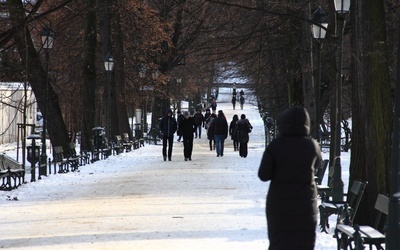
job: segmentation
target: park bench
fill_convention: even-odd
[[[71,162],[70,162],[68,158],[64,156],[63,146],[54,146],[53,149],[53,160],[52,162],[54,166],[54,174],[56,171],[56,167],[58,164],[58,173],[65,173],[69,172],[69,167]]]
[[[346,197],[346,201],[333,201],[329,200],[329,197],[322,197],[321,205],[319,206],[320,218],[320,225],[321,231],[327,233],[327,229],[329,228],[329,223],[328,221],[330,216],[334,214],[338,214],[342,206],[347,203],[351,212],[350,218],[352,221],[358,209],[360,203],[367,184],[367,182],[354,181],[348,194],[344,194]]]
[[[134,143],[134,141],[131,141],[129,137],[128,133],[123,133],[122,135],[123,143],[123,147],[124,147],[126,152],[127,152],[131,151]]]
[[[76,151],[76,144],[73,142],[72,142],[68,144],[69,153],[69,157],[68,159],[71,163],[73,166],[74,170],[78,169],[79,166],[85,165],[90,162],[89,161],[90,158],[88,154],[78,154]]]
[[[332,182],[334,173],[333,166],[329,167],[331,168],[328,175],[329,179],[328,177],[327,185],[323,184],[322,185],[322,179],[320,184],[317,181],[317,190],[319,197],[323,200],[327,197],[331,196],[332,188]],[[328,164],[323,167],[329,168],[328,167],[329,164]],[[324,196],[325,198],[323,198]],[[326,172],[326,169],[325,170]]]
[[[116,135],[115,138],[115,140],[112,146],[113,152],[118,155],[124,151],[124,147],[122,137],[120,135]]]
[[[317,185],[321,185],[327,168],[329,164],[329,160],[323,160],[323,161],[320,168],[318,168],[315,174],[315,180],[317,184]]]
[[[112,147],[109,146],[108,139],[104,136],[106,135],[102,135],[100,145],[97,146],[99,147],[95,147],[94,139],[90,140],[90,144],[92,157],[92,162],[99,160],[100,160],[100,154],[102,159],[108,158],[111,155],[112,151]]]
[[[0,190],[4,190],[8,191],[16,188],[21,185],[25,182],[25,170],[23,166],[21,164],[9,157],[4,154],[0,154],[0,178],[2,179],[2,183],[0,187]]]
[[[375,204],[375,208],[377,212],[375,220],[373,227],[366,225],[359,225],[355,224],[353,227],[353,221],[350,220],[350,212],[347,206],[343,207],[342,211],[338,216],[337,223],[335,231],[335,236],[337,240],[338,249],[364,249],[363,245],[368,245],[371,250],[373,245],[379,250],[383,250],[382,244],[386,243],[385,242],[385,235],[381,232],[383,232],[383,227],[385,223],[383,223],[387,218],[389,206],[389,197],[382,194],[378,194]]]

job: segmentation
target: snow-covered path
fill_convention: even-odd
[[[242,158],[233,149],[232,142],[229,137],[225,143],[224,157],[217,157],[215,152],[209,150],[204,129],[202,139],[195,139],[192,161],[183,161],[183,145],[175,140],[172,162],[162,160],[160,145],[148,145],[132,152],[122,154],[81,167],[79,172],[51,175],[33,183],[28,183],[13,191],[0,193],[0,202],[2,209],[0,216],[1,229],[0,238],[0,248],[11,249],[159,249],[167,250],[242,249],[266,249],[268,245],[267,232],[264,211],[265,195],[269,185],[259,181],[257,177],[258,166],[264,149],[263,124],[256,108],[246,103],[243,111],[233,110],[229,102],[222,102],[230,96],[222,94],[217,108],[224,110],[229,123],[234,114],[246,114],[254,128],[250,138],[248,158]],[[318,244],[316,249],[336,249],[336,244],[332,236],[318,233]],[[11,149],[5,153],[15,158]],[[28,173],[26,180],[31,180]],[[19,201],[12,200],[15,196]]]

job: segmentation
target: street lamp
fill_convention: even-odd
[[[316,138],[319,143],[320,141],[320,132],[319,123],[321,119],[319,115],[320,103],[320,97],[321,75],[321,57],[322,41],[326,35],[326,29],[329,23],[326,12],[319,6],[317,10],[315,11],[311,20],[312,24],[312,30],[313,36],[318,45],[318,76],[317,83],[315,86],[316,111]]]
[[[105,57],[104,62],[104,64],[107,75],[107,118],[108,136],[110,142],[112,138],[111,137],[111,78],[113,69],[115,62],[111,55],[109,54]]]
[[[345,17],[348,12],[350,7],[350,0],[335,0],[334,3],[338,21],[338,30],[340,37],[339,55],[338,66],[337,84],[336,91],[336,124],[335,143],[336,141],[335,157],[334,174],[332,182],[332,199],[335,201],[343,201],[343,188],[341,160],[341,134],[342,102],[342,80],[343,58],[343,40],[345,21]]]
[[[47,119],[48,111],[47,113],[48,105],[48,85],[49,79],[48,81],[49,65],[49,51],[53,48],[55,32],[48,27],[44,27],[40,33],[41,38],[42,42],[42,47],[45,51],[46,63],[46,75],[44,100],[44,112],[42,112],[43,121],[42,130],[42,149],[39,168],[39,174],[38,179],[41,179],[41,175],[47,176],[47,155],[46,150],[47,152],[46,141]]]

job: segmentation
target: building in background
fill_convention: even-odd
[[[1,119],[0,124],[0,144],[16,142],[21,140],[22,133],[18,129],[23,127],[24,121],[24,110],[26,110],[26,119],[25,123],[28,125],[26,134],[32,133],[29,129],[32,129],[38,126],[37,121],[37,106],[35,97],[30,87],[24,88],[24,83],[18,82],[0,82],[0,115]]]

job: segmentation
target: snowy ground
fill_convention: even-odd
[[[233,114],[246,114],[254,128],[250,138],[248,158],[242,158],[234,151],[230,137],[225,144],[226,148],[223,157],[216,157],[215,151],[210,151],[204,129],[201,139],[195,139],[192,161],[185,162],[183,158],[183,145],[175,140],[172,161],[163,162],[161,154],[161,145],[150,145],[81,167],[78,172],[52,175],[35,182],[24,184],[16,190],[8,192],[0,191],[0,202],[2,209],[0,216],[1,227],[0,240],[0,248],[15,249],[132,249],[194,250],[215,249],[221,250],[267,249],[268,243],[265,215],[265,197],[269,184],[260,182],[256,175],[264,147],[263,124],[256,107],[246,103],[243,110],[232,110],[229,90],[220,92],[218,109],[223,109],[230,123]],[[320,233],[317,228],[317,249],[325,250],[336,249],[336,242],[331,234]],[[349,154],[342,154],[343,177],[347,191]],[[16,158],[15,145],[1,145],[0,151]],[[331,218],[331,231],[335,224],[334,218]],[[324,152],[324,158],[328,159],[328,153]],[[27,172],[26,180],[30,181],[30,176]]]

